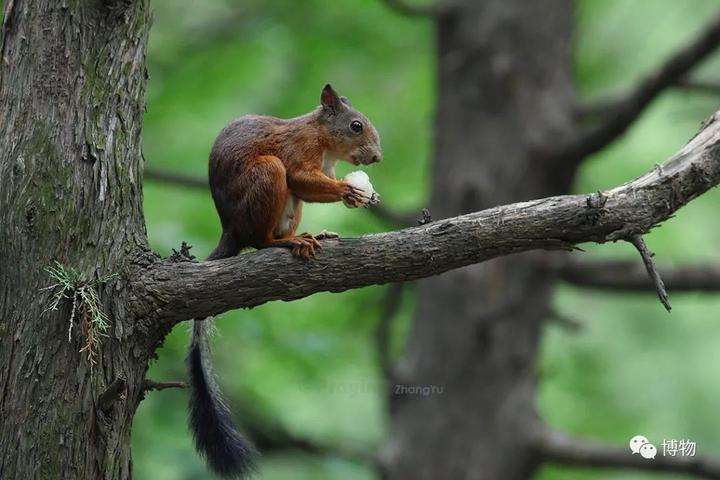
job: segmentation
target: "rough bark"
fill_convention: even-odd
[[[146,247],[142,212],[140,135],[146,78],[145,47],[150,22],[147,1],[111,2],[28,0],[15,2],[7,14],[0,59],[0,241],[0,417],[0,479],[125,479],[131,476],[129,441],[131,422],[139,397],[148,351],[132,350],[133,323],[127,321],[127,271],[136,255]],[[46,311],[53,292],[41,289],[55,283],[44,270],[56,260],[79,271],[87,281],[113,272],[121,275],[98,292],[112,324],[93,369],[80,352],[84,342],[77,316],[68,342],[71,301],[61,302],[57,311]],[[110,384],[122,387],[112,403],[112,395],[103,397],[104,412],[98,401]]]
[[[386,451],[388,480],[426,480],[442,478],[524,480],[531,476],[540,460],[531,447],[528,425],[536,420],[535,404],[536,384],[535,363],[541,325],[552,289],[551,277],[521,255],[500,259],[419,281],[417,297],[418,301],[406,358],[398,370],[404,384],[443,387],[442,394],[393,398],[392,439]],[[573,93],[570,70],[571,1],[527,2],[523,0],[454,1],[458,14],[438,17],[439,92],[431,210],[434,218],[443,218],[492,206],[567,192],[574,171],[555,171],[532,157],[534,144],[572,130]]]

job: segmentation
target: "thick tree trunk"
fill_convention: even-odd
[[[530,444],[536,419],[536,358],[542,321],[548,307],[553,281],[527,259],[532,253],[495,260],[419,281],[417,311],[410,338],[408,354],[399,371],[401,383],[438,387],[429,396],[409,395],[392,400],[392,439],[388,451],[387,477],[392,480],[433,480],[441,478],[476,480],[517,480],[529,478],[539,464]],[[532,156],[533,149],[543,140],[570,129],[573,98],[570,43],[572,20],[571,1],[528,2],[524,0],[452,1],[459,8],[438,17],[439,91],[433,197],[429,208],[434,218],[443,218],[496,205],[567,192],[574,171],[551,171]]]
[[[146,79],[145,50],[150,21],[147,1],[16,0],[8,3],[0,70],[0,337],[0,479],[124,479],[132,477],[129,444],[132,417],[140,397],[148,350],[134,349],[132,339],[140,333],[128,319],[127,271],[146,249],[141,190],[141,130]],[[101,303],[111,322],[107,337],[102,339],[96,365],[91,369],[85,353],[78,352],[87,341],[81,330],[80,306],[71,321],[72,301],[64,300],[56,311],[45,311],[54,292],[41,289],[55,283],[44,270],[56,260],[78,271],[88,282],[107,274],[119,274],[108,285],[98,287]],[[111,383],[117,390],[101,397]]]

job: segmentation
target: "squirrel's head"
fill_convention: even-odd
[[[354,109],[347,98],[339,96],[328,83],[321,92],[321,108],[320,115],[321,123],[326,127],[328,135],[328,153],[334,157],[358,165],[368,165],[382,160],[382,152],[378,132],[365,115]]]

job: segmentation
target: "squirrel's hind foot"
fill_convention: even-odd
[[[314,256],[316,249],[322,248],[318,240],[312,235],[308,233],[304,233],[289,239],[291,246],[291,252],[293,256],[307,260]]]

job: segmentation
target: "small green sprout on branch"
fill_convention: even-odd
[[[91,281],[84,280],[79,272],[71,267],[66,267],[56,261],[54,265],[45,269],[52,279],[57,282],[41,290],[54,290],[52,300],[45,311],[57,311],[63,300],[72,301],[72,305],[68,329],[68,341],[72,341],[72,327],[78,319],[80,329],[85,341],[84,346],[78,351],[85,354],[91,368],[98,363],[96,359],[100,347],[101,337],[107,336],[106,332],[109,327],[109,321],[100,303],[97,292],[97,287],[106,283],[118,275],[110,274]]]

